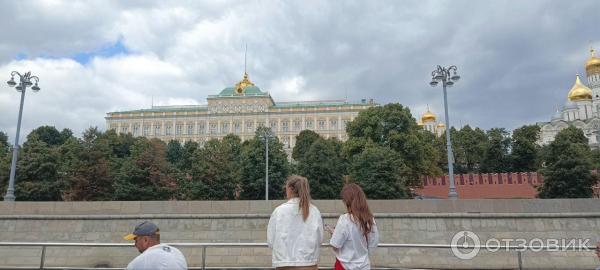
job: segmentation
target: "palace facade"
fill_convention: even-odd
[[[537,124],[541,127],[541,135],[539,141],[540,144],[547,144],[551,142],[559,131],[571,125],[583,130],[584,134],[588,139],[591,147],[600,147],[600,58],[596,57],[594,49],[590,49],[590,58],[586,61],[585,67],[587,78],[587,85],[582,82],[579,75],[577,74],[573,85],[568,93],[566,102],[562,108],[557,110],[549,122],[541,122]]]
[[[294,147],[297,135],[303,130],[312,130],[326,138],[336,138],[342,141],[347,140],[346,124],[354,119],[360,111],[379,105],[370,100],[363,99],[359,102],[348,102],[344,100],[330,100],[299,102],[275,102],[268,92],[264,92],[249,80],[247,72],[243,79],[234,86],[223,89],[219,94],[207,96],[207,105],[153,106],[149,109],[109,112],[105,118],[108,129],[112,129],[120,133],[130,133],[134,136],[141,136],[149,138],[157,138],[167,142],[171,140],[198,142],[201,146],[210,139],[219,139],[229,134],[238,135],[243,141],[254,137],[256,128],[260,126],[270,127],[273,132],[283,144],[288,152]]]

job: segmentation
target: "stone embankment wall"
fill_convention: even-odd
[[[135,224],[142,220],[152,220],[160,226],[162,242],[266,242],[266,228],[271,211],[283,201],[167,201],[163,202],[18,202],[14,203],[0,202],[0,242],[67,242],[128,243],[120,237],[130,232]],[[483,244],[489,239],[539,239],[545,243],[550,239],[564,240],[592,239],[587,243],[594,247],[596,237],[600,235],[600,201],[596,199],[575,199],[569,200],[408,200],[370,201],[370,206],[376,217],[382,243],[431,244],[449,244],[456,232],[471,231],[477,234]],[[472,269],[513,269],[517,267],[516,252],[497,251],[491,252],[483,250],[472,260],[460,260],[447,249],[378,248],[371,257],[373,266],[396,268]],[[124,267],[138,252],[132,247],[104,248],[67,248],[49,247],[46,253],[46,266],[91,267],[101,265]],[[522,256],[525,269],[595,269],[600,263],[593,251],[541,252],[525,251]],[[207,266],[270,266],[271,252],[268,248],[209,248],[207,254]],[[39,265],[40,248],[14,248],[0,247],[0,268],[31,266]],[[322,211],[325,223],[335,225],[338,216],[346,211],[340,201],[314,201],[315,205]],[[190,266],[200,266],[202,249],[181,247]],[[326,247],[321,252],[320,266],[332,266],[335,254]]]

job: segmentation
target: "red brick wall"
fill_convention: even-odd
[[[481,199],[504,198],[536,198],[537,192],[536,186],[541,185],[543,181],[540,175],[535,172],[527,172],[525,173],[510,173],[468,174],[455,175],[455,185],[459,198],[464,199]],[[447,175],[440,177],[424,177],[423,187],[415,190],[416,194],[428,197],[443,198],[447,198],[449,190],[449,177]],[[599,197],[600,193],[600,186],[594,188],[595,197]]]

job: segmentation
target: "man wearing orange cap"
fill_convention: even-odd
[[[187,263],[182,253],[177,249],[165,244],[160,244],[160,232],[158,227],[153,223],[149,221],[144,221],[136,226],[133,233],[129,234],[124,237],[125,240],[135,240],[135,246],[141,254],[129,263],[126,270],[187,270]]]

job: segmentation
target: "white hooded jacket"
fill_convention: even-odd
[[[267,241],[269,246],[272,250],[272,263],[274,267],[295,266],[309,266],[318,264],[320,246],[323,238],[323,230],[321,213],[314,205],[310,205],[308,218],[304,222],[299,206],[299,198],[292,198],[287,202],[277,207],[271,215],[268,226],[267,235]]]

